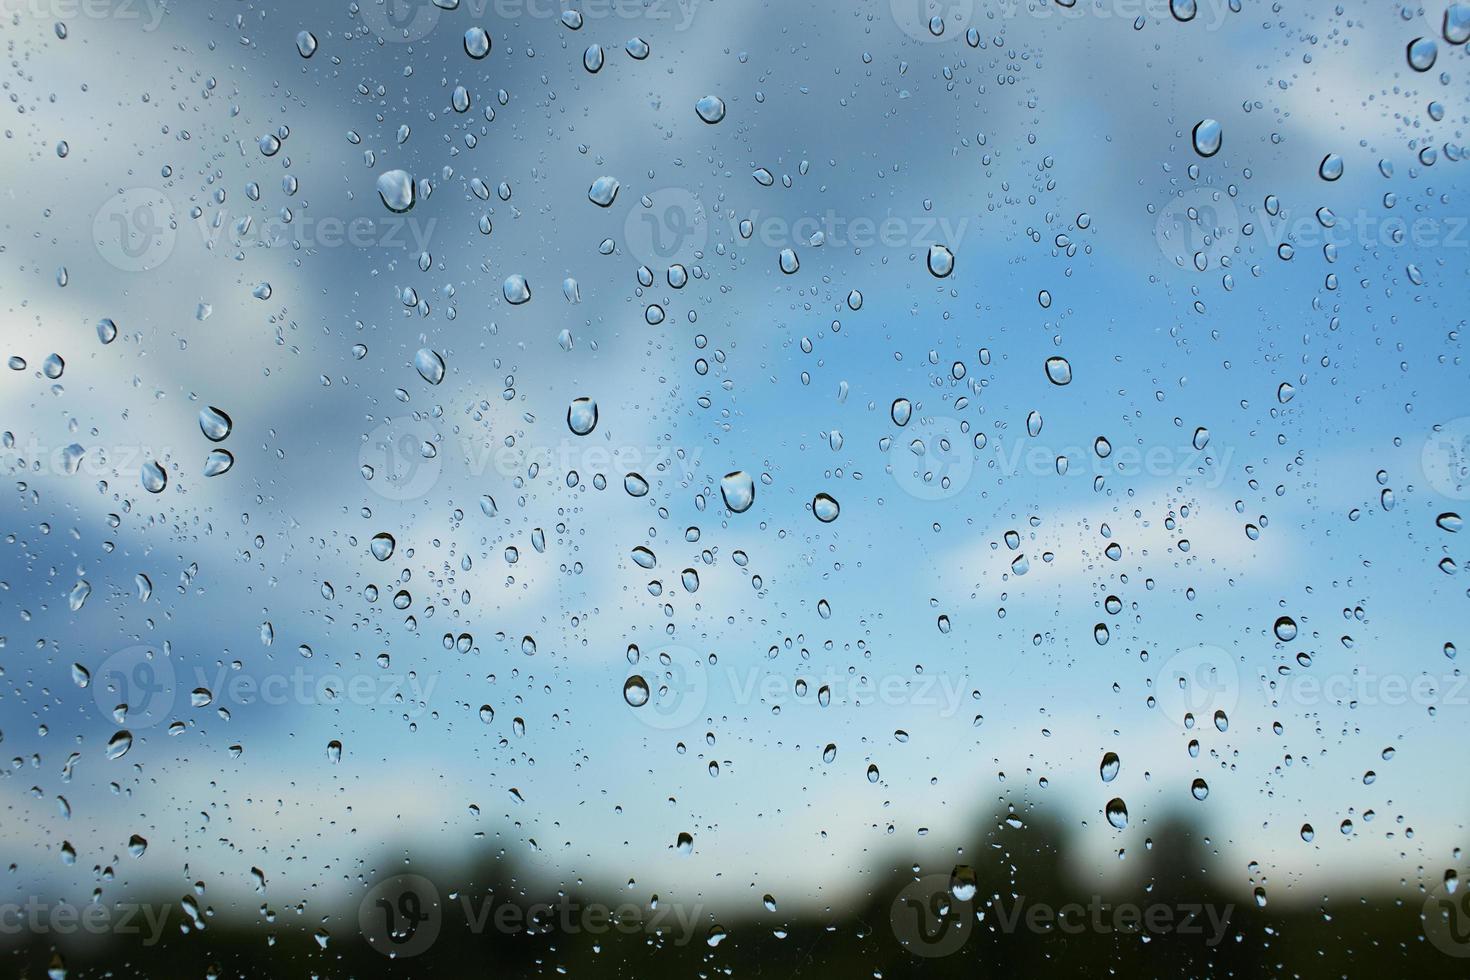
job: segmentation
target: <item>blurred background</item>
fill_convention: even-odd
[[[1462,335],[1470,229],[1462,168],[1470,6],[1186,0],[887,0],[799,5],[723,0],[361,0],[351,3],[0,0],[5,48],[0,379],[0,739],[0,954],[12,976],[305,976],[390,972],[955,974],[982,969],[1323,976],[1462,969],[1470,947],[1460,755],[1468,726],[1461,506],[1470,496],[1470,419]]]

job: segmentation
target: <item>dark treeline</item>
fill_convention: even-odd
[[[1142,854],[1129,853],[1132,878],[1107,890],[1065,872],[1062,857],[1066,836],[1061,827],[1033,814],[1018,828],[998,818],[976,830],[957,870],[926,866],[918,877],[907,866],[871,870],[864,898],[850,907],[810,916],[767,910],[758,901],[741,917],[668,902],[650,910],[643,895],[532,888],[504,861],[452,870],[411,866],[401,855],[379,862],[360,918],[273,906],[273,923],[253,909],[219,908],[204,916],[205,929],[179,928],[193,920],[176,897],[167,901],[167,925],[151,943],[145,929],[125,935],[29,934],[8,923],[0,937],[0,975],[33,978],[131,977],[176,978],[611,976],[631,978],[749,976],[861,978],[1102,977],[1428,977],[1470,975],[1470,959],[1451,956],[1442,946],[1470,954],[1470,938],[1450,929],[1429,942],[1421,915],[1426,896],[1413,884],[1394,894],[1342,894],[1261,905],[1234,880],[1228,889],[1208,869],[1210,848],[1199,832],[1180,820],[1160,822]]]

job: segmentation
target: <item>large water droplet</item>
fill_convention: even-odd
[[[1221,149],[1223,133],[1221,124],[1215,119],[1208,118],[1198,122],[1193,131],[1193,142],[1195,151],[1201,156],[1206,158],[1214,156]]]
[[[1438,50],[1436,42],[1432,38],[1421,37],[1411,41],[1407,47],[1407,59],[1410,67],[1419,72],[1426,72],[1433,67],[1437,59]]]
[[[506,301],[513,305],[523,304],[531,299],[531,291],[528,283],[524,276],[519,274],[512,274],[503,281],[503,294]]]
[[[370,552],[378,561],[386,561],[393,555],[396,545],[396,539],[385,531],[374,536],[370,542]]]
[[[385,206],[393,213],[405,213],[415,205],[415,188],[413,178],[403,170],[394,169],[385,172],[378,177],[376,187]]]
[[[207,439],[214,442],[219,442],[228,437],[232,429],[232,419],[227,413],[216,407],[210,406],[200,410],[198,419],[201,430]]]
[[[938,244],[931,244],[927,256],[927,267],[931,274],[939,279],[947,277],[952,273],[954,266],[954,255],[946,246]]]
[[[492,46],[492,40],[490,36],[483,28],[476,26],[466,30],[463,40],[464,50],[469,57],[478,60],[484,58],[490,53]]]
[[[432,385],[438,385],[443,381],[446,371],[446,365],[441,355],[429,348],[421,348],[415,353],[413,363],[418,372],[425,381]]]
[[[719,97],[712,95],[706,95],[696,102],[696,112],[701,120],[709,124],[716,124],[722,121],[726,113],[725,103]]]
[[[632,707],[636,708],[644,706],[650,698],[650,689],[644,678],[640,675],[634,674],[627,679],[624,686],[623,695],[627,704]]]
[[[589,188],[588,194],[589,200],[601,207],[610,207],[614,202],[620,186],[616,178],[609,176],[601,176],[596,179]]]
[[[567,420],[568,426],[574,434],[585,436],[591,433],[597,425],[598,419],[598,407],[595,401],[587,397],[580,397],[571,402],[568,409]]]
[[[205,477],[212,477],[224,474],[232,468],[235,462],[233,454],[224,449],[215,449],[210,452],[206,458],[203,473]]]
[[[143,488],[151,493],[161,493],[167,485],[167,474],[161,464],[154,460],[147,460],[141,468],[141,480]]]
[[[723,476],[720,485],[721,495],[728,509],[733,513],[743,513],[752,506],[755,496],[755,488],[753,478],[745,471],[735,471]]]

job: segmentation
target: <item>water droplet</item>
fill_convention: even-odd
[[[580,397],[575,399],[570,403],[567,415],[567,423],[571,431],[576,435],[583,436],[590,434],[596,427],[599,417],[597,404],[593,399],[586,397]]]
[[[696,112],[700,119],[709,124],[717,124],[722,121],[726,113],[725,103],[719,97],[712,95],[706,95],[696,102]]]
[[[204,436],[211,441],[216,442],[222,441],[229,436],[232,429],[232,418],[222,410],[216,407],[211,406],[200,410],[198,418],[199,425]]]
[[[1283,642],[1290,642],[1298,635],[1298,627],[1294,620],[1289,617],[1283,616],[1276,620],[1273,629],[1277,638]]]
[[[506,301],[513,305],[523,304],[531,299],[531,291],[528,283],[524,276],[518,274],[514,274],[507,277],[503,283],[503,294]]]
[[[752,506],[755,496],[755,488],[753,478],[744,471],[735,471],[723,476],[720,485],[721,494],[727,508],[733,513],[744,513]]]
[[[1447,42],[1453,45],[1460,45],[1470,41],[1470,4],[1457,2],[1450,4],[1445,13],[1443,20],[1443,36]]]
[[[1342,177],[1344,169],[1344,161],[1340,155],[1333,153],[1324,157],[1319,166],[1319,176],[1326,181],[1336,181]]]
[[[634,674],[627,679],[624,686],[623,695],[628,705],[635,708],[642,707],[650,700],[650,690],[648,684],[641,675]]]
[[[1437,59],[1438,50],[1436,42],[1432,38],[1421,37],[1411,41],[1407,47],[1407,59],[1410,67],[1419,72],[1426,72],[1433,67]]]
[[[415,187],[412,177],[404,170],[394,169],[385,172],[378,177],[376,186],[381,199],[388,210],[394,213],[404,213],[412,209],[415,203]]]
[[[151,493],[161,493],[167,485],[167,474],[161,464],[154,460],[149,460],[141,467],[141,481],[144,489]]]
[[[1051,383],[1058,386],[1064,386],[1070,384],[1072,380],[1072,370],[1069,362],[1063,357],[1055,356],[1047,359],[1045,363],[1045,373]]]
[[[588,192],[589,200],[601,207],[610,207],[615,201],[620,185],[616,178],[609,176],[600,176],[591,185]]]
[[[931,274],[937,278],[946,278],[952,273],[954,266],[954,255],[946,246],[938,244],[930,244],[927,256],[927,267]]]
[[[912,406],[909,400],[905,398],[898,398],[892,403],[890,415],[894,423],[901,427],[906,426],[911,419],[912,411]]]
[[[309,31],[303,30],[298,33],[296,37],[296,46],[298,51],[302,58],[310,58],[314,55],[318,48],[318,41],[314,34]]]
[[[831,523],[838,518],[840,511],[839,503],[832,497],[824,492],[815,495],[812,502],[813,513],[822,523]]]
[[[1115,779],[1120,769],[1120,758],[1116,753],[1109,751],[1104,754],[1100,766],[1100,776],[1103,783],[1110,783]]]
[[[1215,119],[1208,118],[1198,122],[1193,131],[1193,142],[1195,151],[1202,157],[1209,158],[1219,152],[1222,144],[1223,130],[1221,124]]]
[[[492,46],[492,40],[490,36],[483,28],[476,26],[466,30],[463,39],[463,47],[468,56],[476,60],[482,59],[490,53]]]
[[[212,477],[224,474],[232,468],[235,462],[233,454],[224,449],[215,449],[210,452],[206,458],[203,473],[205,477]]]
[[[106,746],[105,755],[110,760],[115,760],[126,754],[132,746],[133,738],[132,734],[126,730],[120,730],[111,737]]]
[[[1128,820],[1128,813],[1124,801],[1120,798],[1113,798],[1106,806],[1106,817],[1109,823],[1117,829],[1121,830],[1126,828]]]
[[[386,561],[393,555],[396,545],[396,539],[385,531],[374,536],[370,542],[370,552],[379,561]]]

